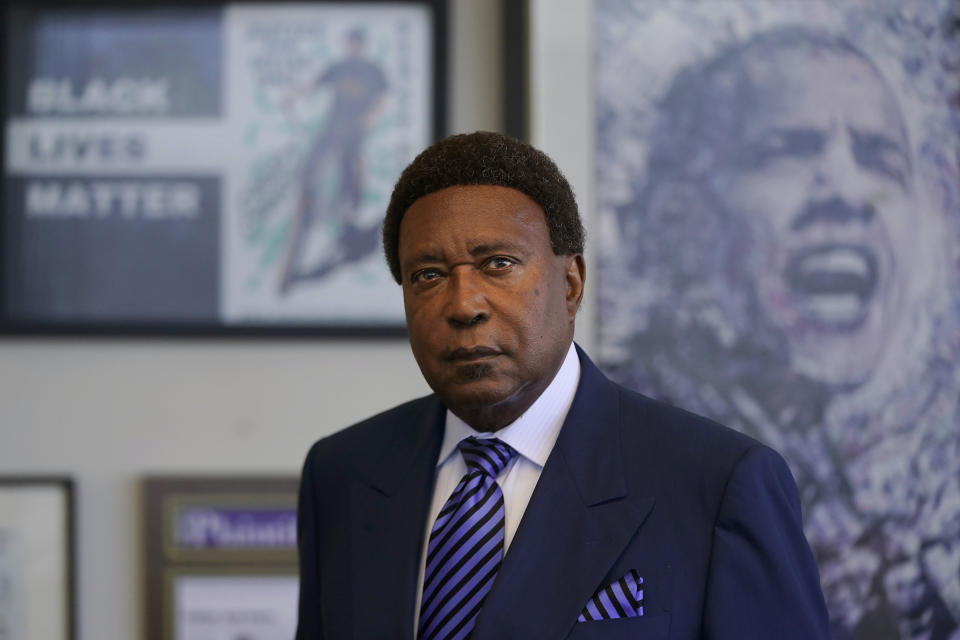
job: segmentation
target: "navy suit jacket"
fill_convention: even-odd
[[[608,380],[578,348],[582,368],[577,394],[474,628],[474,640],[591,638],[785,640],[817,640],[831,637],[817,569],[801,527],[801,511],[795,483],[783,459],[770,448],[711,421],[632,392]],[[401,405],[317,442],[307,456],[301,480],[299,509],[300,587],[298,640],[411,638],[420,559],[446,409],[435,394]],[[577,623],[578,615],[596,590],[632,570],[643,578],[644,617]]]

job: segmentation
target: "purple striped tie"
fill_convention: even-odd
[[[430,534],[428,546],[418,636],[420,640],[448,640],[468,638],[473,629],[476,617],[492,585],[502,560],[504,541],[504,504],[503,495],[496,479],[516,453],[510,446],[495,438],[483,439],[468,437],[458,444],[468,468],[467,474],[463,477],[439,513]]]

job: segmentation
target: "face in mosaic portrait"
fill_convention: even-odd
[[[731,148],[732,162],[723,165],[711,179],[721,202],[750,228],[763,252],[752,265],[759,311],[787,336],[793,369],[830,385],[844,386],[862,383],[876,367],[904,300],[906,273],[916,242],[911,215],[912,173],[908,140],[896,101],[877,72],[863,59],[849,52],[785,49],[743,61],[746,73],[753,81],[756,93],[752,105],[746,105],[740,143]]]
[[[785,37],[761,39],[713,61],[701,70],[679,74],[662,104],[663,123],[654,135],[649,162],[650,186],[621,215],[628,237],[637,238],[646,267],[668,270],[684,306],[712,296],[730,330],[746,343],[755,337],[782,367],[835,391],[853,388],[868,380],[882,360],[888,339],[900,323],[909,288],[909,270],[918,248],[917,219],[922,209],[913,202],[913,172],[908,135],[898,103],[877,69],[858,51],[837,41],[806,32],[786,33]],[[678,253],[661,255],[663,248],[643,248],[651,239],[669,237],[674,231],[677,239],[668,245]]]

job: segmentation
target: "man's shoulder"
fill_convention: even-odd
[[[788,464],[776,450],[751,437],[708,418],[617,385],[620,400],[621,444],[627,482],[644,492],[662,493],[676,498],[675,505],[688,505],[690,497],[706,509],[706,513],[715,514],[722,503],[728,487],[737,478],[738,485],[760,493],[779,487],[793,487],[783,495],[795,494],[795,484]]]
[[[623,443],[625,448],[640,448],[652,451],[666,463],[681,469],[707,471],[711,470],[725,474],[750,451],[754,450],[778,457],[776,452],[750,436],[722,424],[712,419],[620,386],[616,385],[619,393]]]
[[[308,454],[307,461],[322,459],[324,463],[336,465],[340,462],[348,463],[360,456],[367,456],[373,451],[401,438],[416,438],[419,431],[437,419],[442,408],[439,398],[434,393],[401,404],[360,421],[315,442]]]
[[[711,440],[728,441],[737,446],[749,446],[757,444],[756,440],[745,434],[722,424],[711,418],[693,412],[664,400],[648,396],[614,383],[619,390],[622,410],[626,409],[625,416],[643,420],[647,428],[668,430],[669,434],[675,436],[704,437]]]
[[[719,423],[714,420],[625,387],[606,376],[581,349],[580,354],[582,374],[579,392],[585,393],[590,402],[616,402],[622,447],[628,455],[639,451],[657,457],[652,462],[674,463],[686,465],[728,466],[753,448],[765,446],[747,435]],[[596,412],[592,405],[589,413]],[[604,412],[609,418],[612,413]]]

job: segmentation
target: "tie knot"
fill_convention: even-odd
[[[498,476],[517,453],[513,448],[496,438],[482,439],[470,436],[461,441],[458,446],[469,470],[478,470],[494,478]]]

